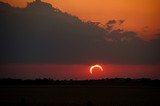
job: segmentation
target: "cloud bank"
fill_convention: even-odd
[[[160,38],[155,39],[150,41],[145,41],[137,36],[136,32],[128,31],[123,31],[119,29],[109,31],[105,29],[101,28],[96,24],[91,22],[87,23],[82,21],[76,17],[71,15],[67,13],[64,13],[48,4],[43,2],[35,2],[31,3],[25,8],[18,8],[12,7],[8,4],[0,2],[0,7],[0,63],[42,63],[65,64],[82,64],[101,63],[128,64],[160,64]],[[116,23],[123,24],[125,20],[111,20],[106,24],[110,27]]]

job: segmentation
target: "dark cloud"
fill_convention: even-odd
[[[120,25],[124,23],[126,21],[124,20],[119,20],[119,23]]]
[[[109,20],[104,26],[107,31],[109,31],[113,30],[114,26],[117,25],[121,26],[125,21],[126,20]]]
[[[149,29],[149,27],[147,26],[143,27],[142,30],[143,32],[147,32]]]
[[[111,31],[113,28],[113,26],[118,22],[115,20],[110,20],[104,25],[106,26],[104,26],[107,31]]]
[[[107,25],[112,25],[117,23],[117,21],[115,20],[109,20],[107,23]]]
[[[123,31],[119,29],[113,30],[109,32],[102,28],[98,27],[99,23],[89,22],[83,22],[76,17],[71,15],[67,13],[64,13],[48,4],[43,2],[33,2],[25,8],[16,8],[12,7],[8,4],[0,3],[0,60],[1,63],[43,63],[66,64],[87,64],[99,62],[107,63],[130,64],[155,64],[160,63],[160,44],[160,39],[156,39],[149,42],[145,41],[138,37],[135,32],[127,31]],[[124,20],[114,21],[116,20],[112,20],[107,23],[111,26],[116,23],[124,23]]]

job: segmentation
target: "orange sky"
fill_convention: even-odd
[[[117,77],[122,78],[145,78],[160,79],[159,68],[160,70],[160,65],[112,65],[114,64],[101,65],[103,68],[103,72],[99,70],[95,70],[95,68],[92,75],[89,71],[90,65],[80,65],[76,64],[72,65],[66,65],[60,64],[62,65],[48,64],[0,64],[1,74],[0,73],[0,78],[20,78],[24,79],[47,78],[52,78],[56,80],[73,79],[90,79],[109,78],[113,78]]]
[[[55,7],[59,8],[60,10],[65,11],[73,15],[77,16],[81,19],[86,21],[89,20],[104,23],[112,19],[122,19],[126,20],[124,25],[121,27],[124,28],[126,30],[130,30],[138,32],[142,37],[148,38],[153,37],[153,34],[160,33],[160,0],[42,0],[51,3]],[[14,6],[22,7],[26,6],[26,2],[30,2],[34,0],[0,0],[0,1],[7,2]]]

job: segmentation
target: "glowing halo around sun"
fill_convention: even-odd
[[[95,68],[99,68],[102,72],[103,70],[103,69],[101,65],[96,64],[96,65],[91,66],[90,68],[90,72],[92,75],[93,72],[94,67]]]

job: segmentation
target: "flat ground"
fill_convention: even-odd
[[[16,85],[12,86],[6,85],[4,86],[0,86],[0,106],[15,106],[19,105],[20,106],[24,105],[29,106],[160,106],[160,88],[158,87],[135,87],[127,86],[113,86],[108,87],[98,86],[77,86],[79,85],[74,86],[68,85],[70,86],[63,86],[43,85]]]

